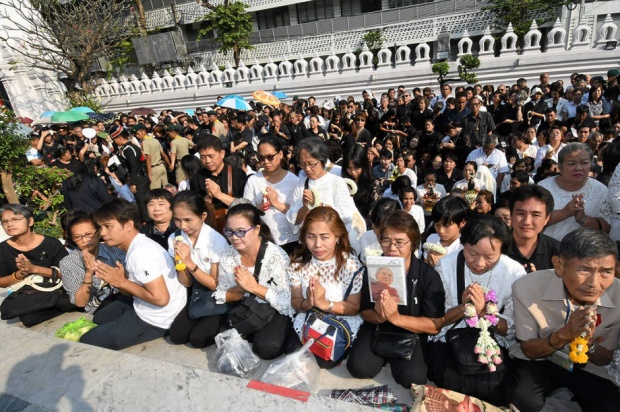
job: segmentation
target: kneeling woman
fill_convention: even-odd
[[[203,300],[215,301],[211,296],[217,285],[219,257],[228,246],[226,240],[214,229],[204,222],[210,217],[207,204],[198,193],[191,191],[182,191],[177,194],[172,201],[171,207],[175,224],[179,229],[170,235],[168,239],[169,251],[172,256],[178,256],[183,263],[177,266],[177,271],[180,283],[187,287],[191,287],[191,296],[185,308],[176,317],[170,328],[170,341],[175,344],[184,344],[188,342],[198,349],[213,345],[215,336],[218,332],[223,317],[213,311],[208,312],[208,305]]]
[[[496,340],[504,356],[504,361],[508,358],[506,350],[515,342],[514,330],[513,303],[511,286],[514,281],[527,273],[522,265],[503,254],[509,245],[511,237],[508,227],[499,218],[481,215],[467,221],[461,233],[462,250],[454,252],[441,259],[436,267],[444,285],[446,296],[446,312],[443,329],[433,339],[434,343],[429,344],[430,378],[439,387],[458,391],[484,400],[496,405],[503,405],[503,380],[507,369],[490,372],[493,369],[502,367],[484,364],[474,365],[476,370],[464,363],[459,363],[451,346],[446,341],[446,334],[452,329],[456,331],[450,334],[470,333],[473,329],[474,337],[478,337],[480,331],[477,327],[483,319],[494,325]],[[465,349],[468,355],[474,350],[472,346]],[[463,374],[466,370],[471,373]]]
[[[251,204],[241,203],[228,209],[226,225],[222,231],[232,244],[220,254],[220,260],[217,289],[214,295],[218,304],[242,300],[228,315],[228,325],[234,327],[243,336],[253,342],[253,351],[262,359],[272,359],[282,355],[287,331],[291,328],[290,317],[291,312],[290,293],[286,271],[289,265],[289,258],[285,251],[274,243],[268,226],[263,223],[260,217],[264,214]]]
[[[292,258],[291,266],[288,272],[290,280],[293,307],[297,313],[294,317],[294,328],[300,340],[308,311],[315,308],[327,313],[337,315],[348,322],[352,333],[351,341],[354,340],[362,321],[358,314],[360,303],[360,293],[363,281],[362,266],[350,246],[346,227],[336,211],[330,207],[321,206],[313,209],[306,215],[300,234],[301,248],[296,251]],[[346,356],[346,352],[341,358],[329,361],[316,357],[319,366],[323,368],[333,368]],[[352,283],[349,295],[345,298],[346,293]]]
[[[424,355],[427,334],[435,334],[439,331],[444,313],[444,288],[438,273],[430,266],[416,258],[415,254],[420,242],[420,232],[414,219],[408,212],[398,210],[386,217],[383,221],[379,230],[379,240],[384,256],[401,257],[405,259],[405,267],[407,291],[407,305],[400,305],[385,289],[375,303],[371,303],[368,282],[365,281],[362,293],[361,315],[364,321],[347,363],[347,367],[352,376],[359,378],[371,378],[377,375],[386,363],[390,363],[392,374],[396,382],[409,389],[412,384],[425,384],[427,374],[427,363]],[[397,353],[388,349],[406,341],[411,347],[407,352]]]

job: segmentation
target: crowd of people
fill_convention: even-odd
[[[361,96],[318,103],[314,96],[273,107],[252,101],[252,111],[236,111],[223,107],[197,108],[193,116],[165,109],[159,116],[133,116],[121,113],[110,127],[100,122],[37,128],[26,158],[33,166],[66,168],[73,173],[61,186],[67,211],[63,218],[64,240],[35,234],[32,210],[12,203],[0,208],[1,223],[10,238],[0,245],[0,286],[12,291],[0,307],[2,319],[18,318],[29,327],[68,311],[86,311],[98,326],[81,336],[81,342],[117,350],[166,336],[171,343],[207,348],[221,331],[235,327],[262,359],[272,359],[300,348],[307,334],[308,314],[318,311],[335,317],[350,329],[352,344],[338,359],[316,358],[322,369],[344,363],[353,378],[373,378],[389,362],[394,380],[405,387],[428,382],[500,405],[514,404],[522,412],[540,410],[551,391],[566,386],[584,411],[613,411],[620,402],[620,338],[618,242],[620,238],[620,85],[620,70],[612,69],[604,77],[575,73],[567,86],[544,73],[531,89],[524,78],[511,85],[441,86],[437,96],[431,88],[392,88],[378,96],[366,89]],[[365,261],[379,255],[404,259],[406,305],[399,305],[399,291],[389,286],[393,275],[380,273],[372,286]],[[454,341],[465,342],[467,332],[479,328],[493,340],[498,351],[469,353],[478,360],[468,366]],[[385,339],[410,343],[409,355],[385,354]]]

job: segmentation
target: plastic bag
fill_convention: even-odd
[[[233,328],[219,334],[215,337],[215,341],[217,348],[217,367],[220,372],[241,377],[246,376],[260,365],[260,358],[253,353],[248,342],[240,336],[237,330]]]
[[[312,392],[312,385],[316,378],[320,370],[315,357],[309,349],[315,341],[311,338],[299,350],[295,352],[280,358],[273,362],[261,377],[259,381],[275,385],[307,392]]]
[[[77,342],[80,340],[81,336],[98,325],[89,320],[86,320],[83,316],[77,320],[66,324],[60,328],[54,333],[56,337]]]

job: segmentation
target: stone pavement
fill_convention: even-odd
[[[0,334],[3,346],[2,367],[0,371],[0,411],[7,412],[74,411],[183,411],[228,409],[238,411],[268,410],[272,412],[283,411],[350,411],[369,410],[364,407],[330,399],[328,394],[334,389],[360,388],[388,384],[397,396],[399,402],[410,404],[411,399],[408,391],[393,381],[387,365],[375,379],[352,379],[343,363],[332,370],[321,370],[313,391],[306,402],[247,388],[248,379],[258,379],[269,365],[270,361],[263,361],[260,367],[245,379],[225,375],[217,372],[215,347],[203,350],[184,345],[174,346],[164,338],[119,351],[113,351],[58,339],[52,336],[61,325],[85,315],[80,313],[68,313],[29,329],[24,328],[19,321],[0,321]],[[554,396],[545,407],[544,412],[556,411],[579,412],[578,406],[570,400],[570,394],[565,391]],[[2,290],[0,300],[6,295]]]

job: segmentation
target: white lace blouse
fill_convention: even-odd
[[[293,195],[299,181],[298,177],[292,173],[288,172],[286,176],[280,181],[274,184],[270,183],[266,180],[260,171],[248,178],[244,191],[244,198],[250,200],[252,204],[262,210],[261,206],[263,201],[263,193],[268,185],[277,191],[278,196],[278,200],[290,206],[293,202]],[[289,222],[285,214],[272,207],[270,207],[262,218],[269,227],[276,244],[281,245],[298,240],[298,235],[294,224]]]
[[[603,213],[607,221],[611,224],[610,237],[615,241],[620,241],[620,166],[616,166],[613,174],[608,184],[608,192],[603,208]]]
[[[512,292],[512,284],[516,279],[527,274],[523,266],[505,255],[501,255],[500,259],[492,269],[482,274],[473,274],[465,263],[465,288],[474,282],[478,283],[486,289],[492,289],[497,293],[498,307],[504,311],[499,316],[506,320],[508,325],[508,331],[507,336],[495,335],[499,345],[507,348],[516,343],[514,324],[514,314]],[[442,280],[445,291],[445,303],[446,311],[458,305],[457,292],[457,259],[459,252],[457,251],[443,257],[435,268]],[[445,334],[453,325],[446,325],[436,336],[429,336],[429,340],[445,342]],[[457,328],[467,327],[463,319],[457,324]]]
[[[554,200],[554,210],[559,210],[565,207],[568,202],[572,200],[573,195],[578,194],[584,194],[585,204],[584,208],[586,216],[597,217],[603,217],[602,211],[603,201],[607,198],[608,190],[606,186],[590,177],[584,186],[579,191],[570,192],[563,189],[558,186],[556,180],[556,175],[539,182],[539,186],[543,187],[550,191]],[[572,216],[567,219],[546,227],[544,234],[552,237],[560,241],[564,238],[564,236],[572,231],[581,227]]]
[[[258,283],[268,289],[264,299],[280,313],[288,317],[294,313],[291,306],[291,299],[289,283],[286,271],[290,263],[289,257],[283,249],[273,243],[268,242],[258,279]],[[218,285],[214,295],[217,303],[222,304],[226,302],[226,292],[231,288],[237,285],[234,273],[234,268],[241,265],[241,258],[237,250],[230,246],[221,254],[219,263],[218,276]],[[250,273],[254,273],[254,267],[248,268]],[[257,300],[263,302],[262,298]]]
[[[363,266],[355,255],[349,254],[345,265],[335,278],[336,265],[336,261],[335,257],[328,261],[323,262],[318,260],[313,257],[307,265],[297,270],[297,264],[292,264],[287,272],[290,280],[290,286],[293,287],[301,286],[303,297],[307,298],[307,290],[311,277],[315,277],[325,289],[325,298],[330,301],[335,302],[342,302],[349,284],[353,281],[353,285],[350,295],[360,293],[363,285],[363,273],[359,270]],[[342,316],[341,318],[347,321],[351,328],[354,339],[363,321],[359,315],[353,316]],[[306,317],[306,312],[298,313],[293,316],[294,328],[300,338],[304,322]]]

